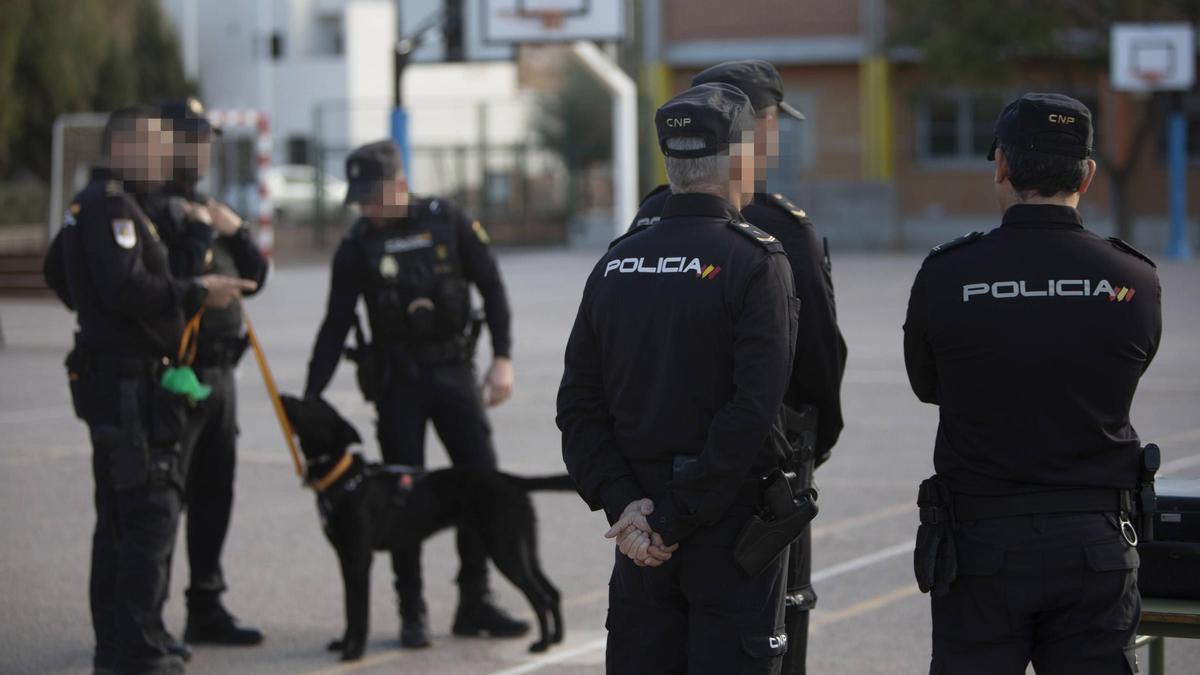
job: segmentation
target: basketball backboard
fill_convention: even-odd
[[[1143,92],[1188,90],[1194,85],[1196,54],[1194,28],[1188,23],[1118,23],[1111,27],[1111,76],[1113,88],[1120,91]]]
[[[463,19],[463,45],[465,61],[511,60],[514,56],[514,47],[523,44],[569,43],[577,40],[618,41],[625,36],[624,0],[461,0]],[[400,20],[400,34],[407,39],[422,26],[440,17],[446,0],[399,0]],[[444,60],[445,50],[438,30],[413,55],[413,62],[439,62]]]

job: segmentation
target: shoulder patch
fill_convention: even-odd
[[[608,246],[608,250],[610,250],[623,241],[647,229],[654,224],[651,222],[647,221],[636,224],[623,234],[612,240]]]
[[[806,212],[780,193],[765,194],[766,199],[762,200],[767,204],[783,211],[796,220],[807,219],[808,217]]]
[[[1156,268],[1156,263],[1146,255],[1125,241],[1114,236],[1106,238],[1114,247],[1126,253],[1134,256],[1148,263],[1151,267]]]
[[[750,239],[769,252],[784,252],[783,246],[779,240],[773,236],[749,223],[743,221],[731,220],[727,222],[727,227]]]
[[[661,184],[654,188],[643,196],[643,197],[639,203],[639,208],[642,206],[653,197],[661,193],[670,189],[669,184]]]
[[[978,231],[973,231],[961,237],[934,246],[926,257],[933,257],[947,252],[951,250],[974,242],[984,235]]]
[[[136,229],[133,220],[128,218],[114,218],[111,223],[115,242],[123,249],[133,249],[137,242]]]

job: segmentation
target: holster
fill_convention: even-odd
[[[947,593],[957,574],[957,555],[954,537],[954,527],[953,498],[948,485],[936,475],[925,480],[920,484],[917,503],[919,508],[920,520],[914,554],[914,571],[920,592],[930,592],[939,597]]]
[[[1155,476],[1161,465],[1161,453],[1159,447],[1152,443],[1141,448],[1140,457],[1139,486],[1136,493],[1134,509],[1137,520],[1138,536],[1139,542],[1148,542],[1154,540],[1154,521],[1157,510],[1157,503],[1155,485]]]
[[[389,365],[388,361],[372,344],[368,343],[364,334],[361,321],[356,312],[355,317],[355,343],[353,347],[346,348],[345,353],[346,357],[356,364],[356,377],[360,390],[367,402],[376,402],[385,384],[388,374]]]
[[[777,470],[765,479],[765,487],[762,494],[763,510],[749,519],[736,540],[733,552],[735,562],[743,572],[752,577],[757,576],[769,567],[803,533],[804,529],[818,512],[816,491],[812,488],[798,489],[795,474]]]

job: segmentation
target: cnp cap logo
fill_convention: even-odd
[[[672,118],[667,118],[666,121],[667,126],[673,128],[683,128],[689,126],[693,120],[689,117],[674,117]]]
[[[1053,113],[1048,115],[1048,119],[1051,123],[1062,124],[1072,124],[1076,122],[1076,117]]]

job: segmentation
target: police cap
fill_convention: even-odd
[[[692,87],[671,99],[656,111],[655,121],[660,148],[665,156],[679,158],[694,158],[715,155],[728,149],[731,142],[741,142],[743,132],[752,132],[754,125],[753,109],[749,98],[739,88],[723,83],[710,83]],[[679,137],[690,137],[703,139],[704,147],[685,150],[668,148],[666,140]]]
[[[1046,93],[1027,93],[1004,108],[995,124],[995,139],[988,154],[988,160],[995,160],[995,150],[1000,143],[1028,151],[1085,159],[1091,155],[1093,143],[1092,117],[1088,108],[1078,100],[1060,94]]]
[[[357,147],[346,159],[346,175],[349,184],[345,204],[360,203],[370,198],[378,182],[392,179],[402,173],[402,162],[398,149],[392,140],[383,140]]]
[[[783,86],[782,79],[775,67],[767,61],[756,59],[729,61],[712,66],[695,76],[691,82],[693,86],[702,84],[719,82],[732,85],[745,93],[756,111],[760,111],[770,106],[777,106],[780,111],[794,118],[804,120],[804,116],[800,111],[783,100]]]
[[[193,96],[186,97],[188,98],[166,101],[159,106],[159,113],[162,119],[171,121],[173,130],[196,134],[200,138],[205,138],[211,133],[220,134],[221,130],[208,119],[204,106],[199,99]]]

